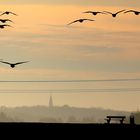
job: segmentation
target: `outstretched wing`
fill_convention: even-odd
[[[93,13],[93,11],[84,11],[86,12],[82,12],[85,13]]]
[[[11,65],[11,63],[3,61],[0,61],[2,63],[8,64]]]
[[[88,19],[84,19],[82,20],[94,21],[96,20]]]
[[[70,25],[74,23],[79,21],[80,20],[76,20],[72,22],[71,22],[68,24],[66,25]]]
[[[13,27],[10,25],[6,24],[2,25],[4,26]]]
[[[30,61],[23,61],[25,62],[20,62],[14,64],[16,65],[21,64],[29,62]]]
[[[120,13],[124,11],[125,11],[125,9],[117,12],[116,13],[116,14]]]
[[[108,13],[102,12],[97,12],[96,13],[102,14],[106,14]]]
[[[4,19],[7,21],[13,22],[13,21],[9,19]]]
[[[0,16],[2,16],[3,15],[7,13],[5,12],[3,12]]]
[[[12,12],[8,12],[14,15],[18,16],[18,15]]]
[[[102,11],[109,14],[114,14],[108,11]]]

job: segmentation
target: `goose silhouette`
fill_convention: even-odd
[[[8,15],[10,14],[15,15],[17,16],[18,15],[14,13],[9,11],[5,11],[7,12],[3,12],[0,16],[5,15],[5,14]]]
[[[113,13],[106,11],[102,11],[104,12],[112,15],[112,17],[116,17],[117,15],[118,14],[126,10],[122,10],[115,13]]]
[[[107,13],[96,11],[86,11],[82,13],[90,13],[94,15],[101,14],[105,14]]]
[[[80,19],[76,20],[72,22],[71,22],[68,24],[66,25],[70,25],[74,23],[79,22],[81,23],[85,21],[94,21],[96,20],[88,19]]]
[[[30,61],[19,62],[15,63],[11,63],[3,61],[0,61],[2,63],[3,63],[7,64],[11,66],[11,68],[13,68],[17,65],[29,62]]]
[[[1,30],[2,29],[6,27],[6,26],[11,27],[13,26],[6,24],[2,24],[4,25],[0,25]]]
[[[130,10],[123,12],[126,13],[132,12],[136,15],[139,15],[140,13],[140,11]]]
[[[8,19],[0,19],[0,22],[5,23],[8,21],[13,22],[12,20]]]

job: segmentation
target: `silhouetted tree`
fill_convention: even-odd
[[[135,112],[137,113],[134,113],[135,122],[136,124],[140,124],[140,112]]]
[[[50,123],[62,123],[63,122],[61,118],[47,117],[43,117],[45,118],[41,118],[39,121],[39,122]]]
[[[0,112],[0,122],[13,122],[15,120],[7,116],[4,112]]]
[[[93,117],[85,117],[82,119],[82,123],[95,123],[95,118]]]
[[[67,121],[69,123],[74,123],[78,122],[78,121],[75,116],[70,116]]]

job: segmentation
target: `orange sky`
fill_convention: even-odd
[[[108,6],[66,5],[27,5],[0,5],[1,11],[9,10],[18,14],[20,16],[1,16],[1,18],[9,18],[15,22],[13,23],[8,23],[15,28],[6,28],[0,32],[1,36],[0,41],[0,58],[6,61],[13,62],[30,60],[30,62],[23,65],[20,65],[13,69],[4,64],[0,64],[0,76],[1,80],[60,80],[83,79],[103,79],[126,78],[140,78],[140,64],[139,66],[140,56],[139,40],[140,30],[139,26],[140,20],[139,16],[131,14],[119,14],[117,18],[112,18],[111,15],[101,15],[93,16],[89,14],[83,14],[82,12],[89,10],[105,10],[114,12],[123,9],[139,9],[136,7],[124,6]],[[80,106],[95,106],[118,109],[131,110],[136,110],[140,105],[138,98],[140,97],[138,93],[134,94],[130,92],[129,94],[121,92],[121,94],[113,93],[105,93],[81,94],[83,95],[77,94],[65,95],[63,94],[57,95],[53,93],[54,99],[56,96],[56,104],[60,105],[65,104]],[[11,95],[5,95],[1,93],[1,98],[0,102],[5,105],[40,104],[47,102],[50,93],[39,95],[32,101],[34,94],[28,94],[30,100],[25,103],[23,99],[19,104],[18,95],[14,95],[14,100],[11,101]],[[97,83],[94,85],[87,85],[83,88],[101,89],[108,88],[135,88],[139,88],[139,83],[129,83],[117,84],[108,83],[104,85]],[[34,89],[34,84],[28,86],[25,84],[15,84],[13,85],[4,83],[0,88],[0,90],[6,89],[18,89],[23,90],[26,86],[26,89]],[[95,19],[95,22],[76,23],[70,26],[66,24],[78,18],[88,18]],[[55,89],[59,88],[58,84],[53,83],[51,84],[37,85],[35,89]],[[65,86],[69,89],[75,88],[74,84]],[[134,102],[134,106],[130,106],[129,102]],[[79,102],[77,103],[74,97],[79,98]],[[27,95],[19,95],[22,97],[26,99]],[[77,88],[81,88],[84,86],[79,84]],[[88,100],[83,101],[84,97]],[[47,99],[43,99],[45,95]],[[63,88],[62,84],[60,88]]]

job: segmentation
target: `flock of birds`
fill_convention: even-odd
[[[140,13],[140,11],[132,10],[127,10],[123,9],[125,10],[121,10],[115,13],[114,13],[107,11],[99,12],[101,11],[86,11],[82,13],[88,13],[94,15],[94,16],[98,14],[111,14],[114,19],[118,14],[123,12],[124,14],[129,13],[134,13],[135,15],[139,15]],[[81,18],[83,19],[78,19],[71,22],[66,25],[70,25],[74,23],[79,22],[81,23],[85,21],[94,21],[96,20],[85,18]]]
[[[5,24],[5,23],[9,21],[10,22],[14,22],[12,20],[8,19],[1,19],[0,17],[0,22],[4,24],[1,24],[0,25],[1,30],[2,29],[6,27],[6,26],[13,27],[11,25],[7,24]],[[7,64],[12,68],[13,68],[17,65],[29,62],[29,61],[18,62],[16,63],[12,63],[1,60],[0,61],[2,63]],[[9,11],[5,11],[7,12],[2,12],[4,13],[0,14],[0,16],[4,15],[8,15],[11,14],[16,16],[18,15],[14,13]]]
[[[8,19],[4,19],[0,18],[0,22],[3,24],[0,24],[0,28],[2,29],[6,27],[13,27],[10,25],[5,23],[10,22],[14,22],[12,20]],[[6,12],[2,12],[0,15],[0,16],[7,15],[11,14],[16,16],[18,15],[14,13],[9,11],[4,11]]]
[[[140,11],[130,10],[125,11],[127,10],[123,10],[119,11],[115,13],[114,13],[107,11],[99,12],[101,11],[87,11],[82,13],[88,13],[93,15],[102,14],[111,14],[113,18],[114,17],[115,18],[118,14],[124,12],[124,14],[129,13],[134,13],[135,15],[139,15],[140,13]],[[29,62],[29,61],[18,62],[16,63],[12,63],[1,60],[0,61],[2,63],[7,64],[12,68],[13,68],[17,65]],[[8,19],[0,19],[0,22],[3,23],[4,23],[4,24],[0,24],[0,28],[5,28],[7,26],[12,27],[11,25],[7,24],[6,25],[5,23],[9,21],[9,22],[13,22],[12,20]],[[70,25],[74,23],[78,22],[82,23],[84,21],[96,21],[92,19],[82,18],[83,19],[78,19],[67,24],[68,25]],[[18,15],[12,12],[6,11],[7,12],[2,12],[4,13],[0,14],[0,16],[4,15],[8,15],[11,14],[16,16]]]

